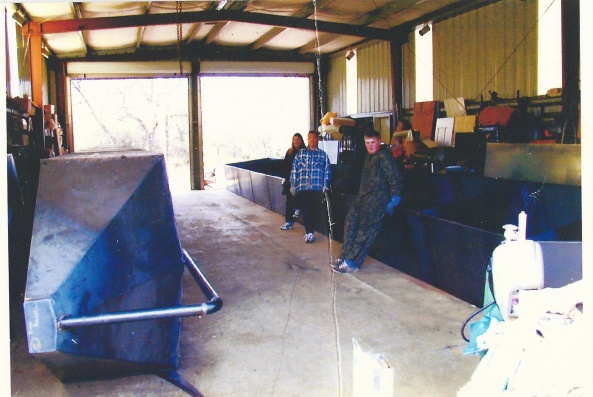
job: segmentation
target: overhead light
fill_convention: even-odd
[[[45,58],[49,58],[52,54],[52,53],[44,44],[42,47],[42,54]]]
[[[12,16],[13,20],[21,27],[25,25],[28,21],[21,10],[17,10]]]
[[[425,23],[424,27],[419,30],[419,31],[420,36],[423,36],[430,31],[430,25],[429,27],[428,23]]]
[[[217,11],[219,11],[223,9],[226,5],[228,2],[228,0],[222,0],[224,1],[220,1],[216,8]]]
[[[351,51],[350,49],[346,55],[346,59],[348,60],[351,60],[355,55],[355,53],[351,48]]]

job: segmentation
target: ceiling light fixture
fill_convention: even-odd
[[[355,52],[351,49],[347,52],[346,57],[347,58],[345,59],[350,60],[355,56]]]
[[[42,54],[45,58],[49,58],[52,54],[51,50],[44,45],[42,47]]]
[[[221,2],[217,5],[216,10],[219,11],[223,9],[225,7],[228,2],[228,0],[222,0],[224,1],[219,1]]]
[[[12,19],[21,27],[25,25],[28,21],[21,10],[18,10],[12,15]]]
[[[423,36],[430,31],[430,25],[429,27],[428,23],[425,23],[424,27],[419,30],[419,31],[420,36]]]

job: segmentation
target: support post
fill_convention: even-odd
[[[30,39],[30,57],[31,79],[31,99],[34,104],[40,108],[43,107],[43,66],[42,43],[42,38],[40,28],[40,24],[36,22],[28,22],[23,27],[23,33]]]
[[[561,4],[562,48],[562,110],[563,118],[575,131],[575,135],[572,143],[576,143],[576,126],[578,122],[578,105],[580,101],[579,83],[580,59],[580,0],[562,0]]]
[[[403,90],[403,77],[402,54],[402,47],[407,41],[407,35],[402,31],[395,31],[395,38],[391,40],[390,46],[391,58],[392,84],[392,103],[393,108],[392,112],[393,116],[393,128],[394,130],[401,117],[401,113],[403,106],[403,100],[402,96]]]
[[[190,137],[190,168],[191,190],[204,190],[204,174],[203,151],[203,141],[202,120],[199,107],[201,97],[199,83],[199,73],[200,65],[199,60],[194,59],[191,63],[191,71],[189,85],[189,96],[188,101],[189,105],[190,129],[189,133]]]

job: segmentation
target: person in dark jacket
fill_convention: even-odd
[[[384,217],[386,213],[393,215],[395,207],[400,204],[403,178],[402,172],[395,162],[391,153],[388,149],[381,146],[380,132],[370,130],[364,133],[364,138],[367,154],[363,167],[360,185],[356,198],[346,217],[344,227],[344,241],[342,255],[332,266],[333,270],[340,273],[352,273],[359,270],[381,228]]]
[[[293,135],[291,147],[287,151],[282,164],[282,194],[286,196],[285,222],[281,227],[282,230],[288,230],[293,228],[295,219],[299,217],[300,211],[295,197],[291,192],[290,176],[294,159],[300,149],[306,148],[301,133],[296,133]]]

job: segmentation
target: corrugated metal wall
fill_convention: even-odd
[[[408,42],[402,46],[401,57],[402,55],[402,85],[403,83],[402,92],[402,108],[409,109],[413,108],[415,100],[415,56],[414,52],[415,40],[415,33],[413,30],[408,36]]]
[[[339,114],[340,115],[347,115],[346,106],[346,60],[344,52],[332,56],[330,62],[327,85],[328,98],[327,99],[327,111],[331,111]]]
[[[21,29],[17,25],[16,32],[16,55],[18,66],[18,70],[10,70],[11,79],[18,78],[18,92],[10,92],[11,97],[22,97],[26,94],[32,98],[32,82],[31,59],[31,47],[30,38],[22,33]],[[48,83],[47,61],[43,56],[41,59],[42,81],[42,98],[43,104],[47,104],[49,96],[48,87]],[[5,23],[15,23],[12,18],[8,17]],[[11,83],[7,82],[7,94]],[[6,68],[10,68],[10,63],[8,63]],[[42,105],[37,102],[36,105]],[[6,78],[9,76],[7,72]]]
[[[30,58],[31,54],[30,49],[30,40],[22,34],[21,29],[17,27],[17,54],[19,69],[18,73],[19,79],[20,93],[13,93],[13,96],[22,96],[27,93],[31,98],[32,92]],[[7,23],[14,23],[11,19]]]
[[[357,56],[358,78],[358,95],[357,108],[359,113],[386,112],[392,110],[392,85],[391,62],[390,43],[382,41],[358,48]]]
[[[489,90],[495,91],[503,98],[515,98],[519,89],[521,96],[537,96],[537,0],[526,1],[502,1],[433,25],[434,99],[439,100],[456,97],[463,97],[470,100],[479,100],[482,93],[485,100],[490,99]]]
[[[469,100],[479,100],[482,93],[485,100],[490,99],[489,90],[496,91],[501,98],[515,98],[518,89],[521,96],[537,96],[537,0],[518,1],[504,0],[433,25],[434,99],[439,100],[455,97],[463,97]],[[392,107],[391,98],[391,67],[389,42],[381,42],[358,48],[357,59],[358,65],[358,113],[390,111]],[[346,65],[345,54],[333,55],[330,64],[330,75],[328,87],[329,109],[344,114],[346,110]],[[403,73],[402,106],[407,109],[412,109],[415,101],[415,84],[414,47],[415,41],[414,32],[410,32],[408,42],[402,48],[401,58]]]
[[[348,62],[357,62],[358,76],[358,90],[357,113],[387,112],[392,110],[392,93],[390,42],[375,42],[358,48],[356,57]],[[330,68],[328,78],[328,109],[341,115],[347,115],[346,102],[346,62],[345,53],[340,53],[333,56],[330,60]]]

